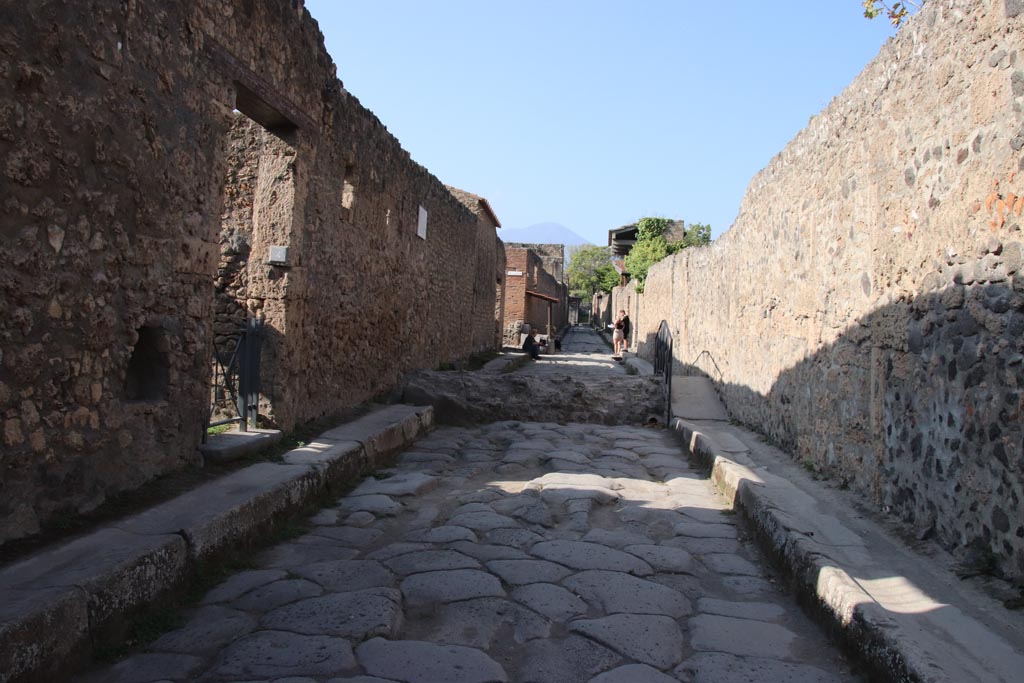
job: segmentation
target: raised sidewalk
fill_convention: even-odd
[[[260,462],[232,473],[146,511],[41,552],[0,570],[0,683],[58,681],[89,658],[93,649],[114,638],[133,614],[149,605],[172,596],[202,564],[236,548],[258,545],[260,537],[274,526],[327,496],[338,494],[374,468],[388,465],[392,457],[434,426],[433,408],[393,404],[328,431],[309,444],[285,453],[282,462]]]
[[[758,538],[793,580],[800,600],[872,669],[866,680],[925,683],[1014,683],[1024,680],[1024,618],[986,594],[960,581],[950,569],[951,559],[936,548],[928,557],[907,548],[907,544],[855,509],[841,492],[830,490],[812,480],[783,453],[763,443],[754,433],[731,424],[708,379],[679,377],[673,378],[673,426],[695,456],[711,469],[711,478],[751,523]]]

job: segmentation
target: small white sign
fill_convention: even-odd
[[[417,236],[425,240],[427,232],[427,211],[423,206],[419,206],[417,229]]]
[[[507,271],[507,275],[510,276],[522,276],[523,272],[522,271],[514,270],[509,270],[511,271]]]
[[[282,246],[274,245],[269,247],[268,264],[273,265],[285,266],[288,265],[288,246]]]

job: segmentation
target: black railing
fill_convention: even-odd
[[[671,332],[666,321],[663,320],[660,324],[655,343],[655,373],[661,375],[663,382],[663,396],[665,403],[665,421],[666,427],[671,427],[671,389],[673,369],[673,341]]]
[[[239,429],[243,432],[257,427],[258,405],[261,388],[260,377],[260,361],[263,330],[263,320],[259,318],[249,318],[245,329],[239,336],[233,352],[226,361],[222,355],[215,351],[213,361],[213,378],[212,397],[207,428],[228,424],[239,423]],[[213,416],[215,411],[229,396],[236,410],[237,416],[214,421]]]

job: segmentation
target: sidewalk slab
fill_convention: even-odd
[[[396,405],[382,408],[323,434],[310,445],[288,452],[281,463],[265,462],[254,464],[203,485],[172,500],[78,538],[56,545],[0,570],[0,683],[18,683],[61,680],[90,657],[91,649],[111,639],[135,612],[173,594],[204,561],[230,548],[259,542],[265,530],[374,468],[389,464],[394,455],[433,427],[433,408]]]
[[[650,376],[654,374],[654,367],[652,363],[641,358],[634,353],[626,352],[622,353],[625,365],[636,369],[638,375],[643,376]]]
[[[940,569],[932,559],[915,554],[899,540],[846,504],[836,493],[823,488],[801,475],[787,457],[760,443],[752,433],[719,421],[690,421],[678,419],[672,424],[696,458],[711,468],[712,479],[752,523],[760,539],[793,578],[802,601],[820,617],[873,669],[872,681],[959,683],[970,681],[1005,683],[1020,681],[1024,665],[1024,632],[1018,619],[989,597],[964,585],[951,573]]]
[[[716,391],[711,381],[706,377],[673,376],[670,396],[672,415],[685,420],[708,420],[729,421],[729,416]]]
[[[199,450],[206,461],[215,462],[223,462],[233,460],[259,451],[280,442],[282,435],[281,430],[261,429],[251,429],[245,432],[239,431],[229,431],[207,437],[207,441],[199,446]]]

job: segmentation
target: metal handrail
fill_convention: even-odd
[[[661,375],[663,380],[663,396],[665,404],[665,423],[667,427],[671,427],[671,395],[673,352],[673,338],[667,322],[663,320],[660,324],[655,343],[655,373]]]
[[[697,367],[697,363],[702,357],[706,355],[711,361],[714,366],[715,371],[718,373],[718,378],[720,382],[723,378],[723,374],[714,358],[708,350],[704,350],[700,352],[691,365],[696,368]]]

